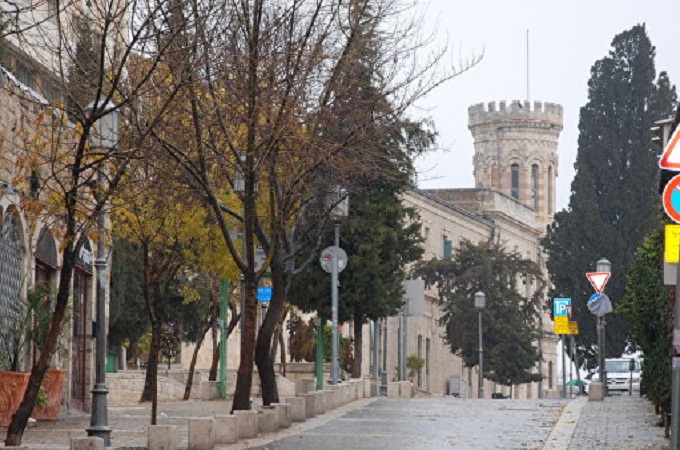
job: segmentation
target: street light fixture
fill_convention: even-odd
[[[478,311],[478,320],[479,352],[479,363],[478,386],[478,399],[482,399],[484,397],[483,374],[483,347],[482,324],[482,311],[486,305],[486,296],[483,292],[479,291],[474,296],[475,307]]]
[[[100,210],[97,217],[97,223],[99,230],[99,236],[97,244],[97,257],[94,263],[96,270],[96,345],[95,382],[92,391],[91,423],[87,430],[88,436],[103,438],[105,448],[110,446],[110,437],[111,429],[108,425],[107,395],[108,391],[105,384],[106,372],[106,319],[105,304],[107,285],[106,275],[107,263],[104,231],[106,227],[106,218],[104,210],[104,205],[100,205]],[[94,102],[86,108],[89,112],[100,111],[101,116],[95,123],[90,136],[92,146],[99,149],[114,150],[117,144],[119,136],[119,113],[117,105],[110,100],[106,100],[102,105]],[[104,192],[106,185],[105,176],[101,168],[98,172],[98,184],[100,188],[100,192]]]
[[[607,392],[607,385],[605,365],[605,354],[606,332],[605,333],[606,322],[603,315],[597,317],[598,344],[599,350],[599,377],[605,393]],[[596,262],[596,268],[597,272],[604,272],[611,273],[611,262],[605,258],[602,258]]]

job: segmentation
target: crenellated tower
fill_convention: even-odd
[[[536,228],[543,234],[547,225],[552,222],[555,211],[556,194],[555,193],[558,162],[557,141],[563,126],[563,113],[562,106],[552,103],[512,101],[508,106],[505,101],[501,101],[497,108],[495,102],[477,104],[469,107],[469,127],[474,139],[474,174],[476,187],[494,189],[507,195],[534,209],[536,213]]]

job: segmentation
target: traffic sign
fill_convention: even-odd
[[[680,225],[667,224],[665,225],[664,260],[665,263],[680,263]]]
[[[666,185],[663,192],[662,199],[665,212],[674,222],[680,223],[680,175],[677,175],[670,180]]]
[[[272,287],[258,287],[257,296],[258,302],[263,303],[269,303],[271,299],[272,293]]]
[[[554,331],[555,334],[578,334],[578,322],[574,321],[569,321],[569,318],[566,316],[555,316]]]
[[[332,273],[332,261],[334,257],[337,258],[337,267],[338,273],[343,271],[347,264],[347,254],[342,248],[333,246],[329,246],[322,251],[320,258],[320,263],[323,269],[328,273]]]
[[[594,293],[589,299],[587,305],[589,310],[595,315],[599,317],[604,315],[613,311],[611,301],[607,295],[603,293]]]
[[[569,312],[571,307],[571,298],[554,298],[554,314],[555,318],[560,317],[568,317],[570,316]]]
[[[660,168],[669,170],[680,171],[680,127],[677,127],[674,132],[663,151],[659,164]]]
[[[602,292],[610,277],[610,272],[589,272],[591,273],[586,273],[586,275],[591,284],[597,293],[601,293]]]

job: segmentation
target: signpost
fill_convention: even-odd
[[[672,376],[671,399],[671,448],[680,448],[680,313],[680,285],[680,263],[675,263],[676,268],[675,291],[675,306],[673,338]],[[674,119],[669,119],[656,122],[656,127],[652,128],[653,131],[661,131],[658,138],[661,142],[664,149],[659,162],[660,168],[672,171],[680,171],[680,129],[677,125],[678,116]],[[680,223],[680,175],[676,175],[665,186],[662,197],[663,205],[667,215],[675,222]],[[668,246],[672,244],[668,242],[668,230],[666,236],[666,258],[669,257]],[[666,269],[668,264],[664,264],[664,281],[667,285]],[[680,254],[680,243],[676,243],[676,247]],[[668,138],[673,126],[675,126],[672,135]]]
[[[332,329],[333,333],[332,346],[331,377],[331,382],[334,386],[338,383],[339,373],[339,365],[338,354],[339,350],[338,339],[338,275],[347,265],[347,256],[345,251],[337,245],[325,248],[322,252],[320,258],[320,264],[325,271],[331,274],[331,301]],[[336,242],[338,241],[336,230]]]

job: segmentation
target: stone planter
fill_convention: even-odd
[[[32,414],[32,417],[38,420],[53,420],[57,419],[64,396],[65,369],[48,369],[42,382],[42,388],[46,391],[48,400],[48,405],[41,407],[35,407]]]
[[[18,372],[0,371],[0,426],[5,426],[9,425],[12,416],[18,408],[22,400],[28,384],[29,377],[29,373],[23,372]]]
[[[5,371],[0,373],[0,426],[5,426],[9,425],[12,416],[18,408],[22,400],[28,384],[30,373],[26,372],[11,372]],[[42,387],[46,392],[48,401],[48,405],[41,407],[35,407],[32,413],[32,417],[38,420],[53,420],[57,418],[63,400],[64,392],[65,369],[49,369],[45,375],[42,383]]]

